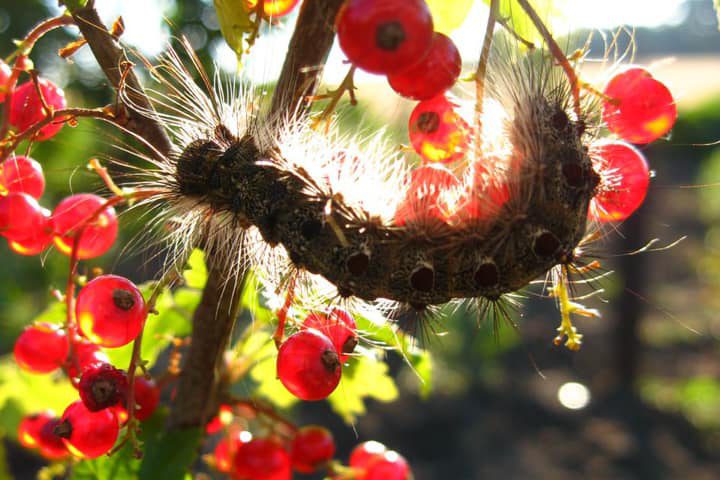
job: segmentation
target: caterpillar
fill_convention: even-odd
[[[155,111],[133,105],[131,92],[120,90],[123,101],[166,125],[175,134],[172,154],[145,156],[156,168],[143,172],[139,183],[163,192],[141,203],[155,205],[165,212],[157,220],[174,225],[169,235],[177,258],[194,245],[203,246],[210,261],[229,264],[238,272],[254,266],[268,286],[278,290],[290,271],[301,272],[309,291],[335,289],[336,294],[318,295],[307,302],[323,304],[334,295],[366,305],[408,305],[417,310],[465,298],[494,303],[561,266],[575,263],[581,242],[592,228],[587,219],[588,206],[602,179],[594,168],[590,146],[596,139],[600,122],[597,105],[584,98],[579,111],[572,108],[572,90],[567,78],[544,49],[529,55],[514,49],[509,56],[507,45],[490,57],[480,145],[470,147],[464,164],[484,162],[487,182],[501,182],[508,191],[508,200],[498,207],[478,191],[470,201],[484,203],[493,214],[447,222],[420,217],[419,221],[398,222],[394,215],[403,200],[411,195],[410,208],[421,213],[429,207],[426,200],[409,191],[409,167],[380,136],[366,138],[341,135],[333,125],[328,133],[315,130],[310,120],[266,118],[253,95],[236,84],[224,85],[217,74],[211,81],[187,45],[191,62],[202,81],[198,85],[186,59],[171,49],[151,71],[164,87],[164,92],[150,91]],[[443,192],[451,204],[459,191]]]

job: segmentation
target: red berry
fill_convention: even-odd
[[[160,390],[154,382],[143,377],[136,377],[134,389],[136,410],[135,411],[135,418],[141,421],[144,421],[151,417],[158,405],[160,400]]]
[[[649,185],[650,176],[647,161],[639,151],[630,145],[620,142],[613,142],[596,145],[591,148],[591,155],[593,159],[594,167],[601,177],[601,181],[596,194],[591,202],[589,212],[591,217],[601,222],[620,221],[629,217],[644,201]]]
[[[426,100],[441,94],[454,85],[461,72],[462,66],[462,59],[453,41],[445,35],[435,32],[430,49],[425,57],[410,67],[395,74],[388,75],[388,82],[395,92],[405,97],[417,100]]]
[[[43,218],[41,227],[33,230],[29,236],[14,240],[8,239],[8,244],[11,250],[18,254],[28,256],[36,255],[44,251],[52,244],[53,236],[52,225],[50,219],[50,211],[41,207]]]
[[[677,117],[677,110],[674,98],[666,86],[661,82],[653,78],[647,70],[635,67],[624,71],[614,76],[605,88],[604,93],[608,98],[603,104],[603,118],[610,130],[629,142],[639,144],[643,144],[651,142],[666,134],[673,126]]]
[[[73,356],[66,365],[66,371],[71,380],[79,377],[86,369],[95,364],[104,363],[109,363],[109,359],[105,353],[96,345],[84,339],[78,338],[73,341]]]
[[[339,354],[339,358],[341,362],[345,362],[350,354],[353,352],[358,343],[357,329],[355,321],[349,313],[337,308],[332,308],[328,314],[316,312],[310,314],[303,323],[303,327],[318,330],[330,339]]]
[[[214,467],[219,471],[225,473],[230,473],[233,468],[233,462],[236,454],[241,445],[248,442],[252,439],[252,435],[246,431],[235,431],[223,437],[218,443],[213,451],[214,463]]]
[[[83,371],[78,386],[80,397],[87,409],[94,412],[113,406],[126,400],[128,389],[127,373],[118,369],[108,363],[101,363],[90,366]]]
[[[371,462],[368,466],[364,480],[409,480],[411,477],[410,470],[406,460],[399,454],[393,451],[388,451],[383,454],[381,458]]]
[[[446,222],[455,209],[453,200],[461,193],[461,182],[452,172],[442,165],[438,164],[431,164],[414,169],[410,175],[410,180],[405,198],[398,207],[395,214],[395,223],[401,226],[407,223],[421,223],[431,221]]]
[[[358,445],[352,450],[349,461],[349,466],[359,471],[355,478],[358,480],[364,480],[368,466],[382,458],[387,449],[383,444],[376,441],[367,441]]]
[[[460,207],[454,220],[462,222],[477,220],[485,220],[495,217],[499,212],[502,207],[510,198],[510,191],[508,185],[497,179],[493,174],[489,172],[486,166],[480,162],[476,162],[470,166],[470,181],[463,196],[460,201]]]
[[[23,447],[30,448],[34,448],[38,447],[38,440],[40,435],[40,431],[43,425],[56,416],[53,411],[49,410],[47,411],[34,414],[23,417],[18,427],[18,440]]]
[[[337,15],[336,28],[340,47],[351,62],[360,68],[369,72],[386,74],[398,72],[409,67],[424,57],[431,45],[433,37],[433,28],[432,17],[424,0],[347,0]]]
[[[277,366],[278,377],[286,388],[293,394],[299,398],[308,401],[324,399],[334,391],[341,379],[341,366],[335,346],[326,336],[316,330],[306,329],[292,335],[281,345],[278,353]]]
[[[104,409],[97,412],[92,412],[87,409],[82,401],[78,400],[67,407],[62,416],[60,422],[54,429],[55,434],[61,437],[72,454],[81,458],[96,458],[108,452],[114,445],[119,433],[119,426],[117,418],[112,409]]]
[[[232,406],[224,404],[220,406],[218,413],[206,426],[206,433],[211,435],[220,431],[226,426],[230,424],[233,420],[234,414]]]
[[[12,74],[12,69],[4,62],[0,59],[0,103],[4,102],[10,92],[10,78]]]
[[[108,251],[112,246],[117,236],[118,227],[117,217],[114,208],[110,207],[103,210],[100,214],[96,215],[98,211],[106,202],[104,198],[91,194],[76,194],[63,199],[55,209],[52,215],[53,227],[56,233],[55,244],[59,251],[66,255],[71,255],[76,235],[83,229],[78,248],[78,259],[88,259],[97,257]],[[94,221],[87,221],[94,216]]]
[[[43,424],[40,430],[38,440],[38,447],[42,456],[49,460],[57,460],[65,458],[69,456],[69,451],[60,437],[55,434],[55,428],[60,424],[60,419],[56,417],[53,417]]]
[[[35,160],[29,157],[19,155],[8,159],[0,164],[0,192],[4,191],[7,193],[25,193],[36,199],[41,197],[45,188],[45,181],[41,165]]]
[[[259,438],[240,445],[235,456],[233,464],[234,468],[234,480],[291,480],[291,474],[290,457],[283,447],[277,442],[271,439]]]
[[[290,13],[301,0],[264,0],[263,9],[265,15],[273,17],[280,17]],[[246,0],[247,8],[251,9],[255,8],[257,4],[257,0]]]
[[[415,151],[427,162],[437,162],[450,163],[463,157],[468,148],[470,127],[456,111],[455,106],[443,95],[418,103],[411,114],[409,122],[409,137]]]
[[[21,368],[34,373],[49,373],[63,365],[67,357],[69,348],[67,336],[59,326],[47,323],[37,323],[25,328],[14,344],[14,356],[17,363]]]
[[[21,131],[25,130],[45,118],[49,112],[46,112],[34,82],[30,81],[17,86],[12,95],[10,101],[9,123]],[[38,82],[39,88],[46,105],[54,111],[66,108],[67,104],[63,90],[49,80],[40,78]],[[63,125],[63,121],[59,118],[40,129],[35,139],[41,141],[49,139],[59,132]]]
[[[307,426],[298,430],[291,446],[291,457],[293,468],[300,473],[312,473],[320,468],[333,458],[336,449],[334,440],[330,431],[325,428],[318,426]]]
[[[10,241],[17,241],[21,242],[36,235],[43,235],[43,232],[47,232],[49,228],[47,213],[37,202],[34,198],[27,194],[23,193],[11,193],[6,196],[0,198],[0,233]]]
[[[76,313],[78,325],[82,334],[94,343],[104,347],[117,347],[125,345],[135,339],[142,329],[146,316],[145,304],[141,292],[129,279],[114,275],[102,275],[89,282],[79,293],[76,304]]]

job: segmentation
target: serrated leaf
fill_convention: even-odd
[[[354,423],[357,417],[366,413],[365,399],[372,398],[382,402],[392,402],[398,397],[398,390],[393,378],[388,375],[388,367],[385,362],[365,356],[361,356],[351,360],[348,365],[344,367],[341,381],[337,388],[328,399],[334,411],[339,415],[349,424]]]
[[[203,289],[207,281],[208,274],[203,252],[198,249],[192,250],[192,252],[187,262],[187,267],[183,272],[183,276],[188,287],[199,289]]]
[[[142,480],[184,480],[187,474],[199,453],[200,443],[203,437],[203,428],[190,428],[181,430],[161,431],[158,435],[148,438],[145,443],[144,454],[138,478]]]
[[[425,0],[433,16],[433,20],[434,30],[447,35],[456,29],[460,27],[465,20],[475,0],[455,0],[451,1],[445,0]]]
[[[244,38],[248,33],[252,31],[253,25],[249,17],[249,13],[242,5],[243,2],[236,0],[214,0],[214,3],[221,29],[222,34],[228,44],[236,54],[239,61],[246,47]]]
[[[507,22],[518,36],[538,46],[544,44],[543,38],[531,20],[516,0],[500,0],[499,9],[499,16]],[[531,5],[553,35],[563,35],[568,33],[568,29],[566,18],[563,13],[567,4],[568,0],[532,0]],[[489,6],[491,0],[483,0]]]

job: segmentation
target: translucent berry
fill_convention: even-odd
[[[89,282],[79,293],[76,304],[76,313],[78,325],[82,334],[92,342],[104,347],[118,347],[126,344],[134,340],[142,329],[146,316],[145,304],[141,292],[129,279],[114,275],[102,275]]]
[[[280,17],[289,14],[301,0],[264,0],[263,9],[265,15],[273,17]],[[247,8],[251,9],[255,8],[257,4],[257,0],[246,0]]]
[[[330,431],[320,426],[307,426],[298,430],[292,443],[291,450],[291,459],[293,468],[300,473],[312,473],[323,466],[333,458],[336,449],[334,440]]]
[[[361,470],[366,470],[370,464],[380,459],[387,450],[385,446],[381,443],[376,441],[367,441],[358,445],[352,450],[349,461],[349,466]]]
[[[125,401],[128,391],[128,384],[126,372],[118,369],[108,363],[101,363],[92,365],[85,369],[82,374],[78,386],[80,397],[87,409],[94,412],[110,407]]]
[[[500,180],[488,170],[487,166],[480,160],[467,167],[470,169],[469,182],[463,195],[454,221],[465,222],[476,220],[486,220],[497,216],[504,204],[510,200],[510,190],[507,184]]]
[[[233,462],[235,480],[291,480],[291,470],[290,457],[281,444],[271,439],[265,438],[257,438],[239,446]]]
[[[0,103],[3,103],[7,99],[10,92],[10,78],[12,74],[12,70],[4,61],[0,60]]]
[[[409,480],[411,476],[410,470],[406,460],[399,453],[392,451],[388,451],[383,453],[381,458],[370,462],[367,468],[364,480]]]
[[[454,85],[461,72],[462,66],[462,59],[455,45],[450,38],[440,33],[435,32],[430,49],[425,57],[418,62],[406,69],[394,74],[388,75],[388,82],[395,92],[405,97],[417,100],[424,100],[432,98],[443,93]]]
[[[61,438],[55,433],[55,428],[60,424],[60,418],[54,417],[43,424],[40,430],[38,440],[38,447],[42,456],[49,460],[59,460],[68,457],[70,453]]]
[[[433,37],[433,28],[432,17],[424,0],[348,0],[337,15],[336,26],[339,44],[342,50],[351,62],[360,68],[369,72],[386,74],[398,72],[409,67],[425,56],[431,45]]]
[[[609,142],[593,146],[590,153],[593,160],[594,167],[601,177],[601,181],[596,194],[591,202],[589,211],[590,217],[602,222],[621,221],[629,217],[643,202],[646,196],[649,185],[650,176],[647,161],[639,151],[630,145],[620,142]]]
[[[395,214],[395,223],[401,226],[407,223],[418,223],[432,221],[438,221],[443,222],[447,221],[454,211],[461,191],[462,183],[450,170],[439,164],[431,164],[414,169],[411,173],[405,198],[399,205]]]
[[[84,339],[78,338],[73,341],[73,356],[66,365],[66,369],[68,376],[72,379],[78,378],[88,368],[93,365],[103,363],[109,363],[109,359],[105,353],[101,350],[99,346]]]
[[[341,379],[341,366],[336,348],[328,337],[316,330],[306,329],[292,335],[281,345],[278,353],[277,366],[278,377],[286,388],[298,398],[309,401],[324,399],[334,391]]]
[[[19,443],[26,448],[34,448],[38,447],[38,440],[40,435],[40,431],[44,424],[56,417],[53,411],[49,410],[47,411],[34,414],[23,417],[18,427],[17,435]]]
[[[214,467],[219,471],[225,473],[231,472],[233,468],[233,461],[240,446],[245,443],[249,442],[252,438],[252,434],[247,431],[235,431],[223,437],[218,443],[213,451],[214,463]]]
[[[661,137],[671,130],[677,117],[677,110],[674,98],[666,86],[661,82],[653,78],[647,70],[635,67],[624,71],[614,76],[605,88],[604,93],[607,98],[603,104],[603,118],[610,130],[629,142],[639,144],[649,143]]]
[[[119,425],[115,413],[110,409],[104,409],[97,412],[93,412],[87,409],[82,401],[78,400],[67,407],[62,416],[60,422],[54,429],[54,433],[63,439],[66,446],[72,454],[81,458],[96,458],[108,452],[114,445],[119,433]]]
[[[160,398],[160,390],[154,381],[141,377],[136,377],[134,390],[135,396],[135,406],[136,404],[135,416],[139,421],[144,421],[151,417],[159,404]]]
[[[25,328],[14,344],[14,356],[18,365],[25,370],[35,373],[49,373],[63,365],[68,354],[68,340],[64,331],[59,326],[47,323],[37,323]]]
[[[25,130],[45,118],[49,114],[44,110],[43,102],[54,111],[66,108],[67,104],[63,90],[49,80],[40,78],[37,83],[42,94],[42,101],[38,93],[35,84],[31,81],[18,85],[11,97],[10,104],[9,123],[21,131]],[[63,120],[58,119],[41,128],[34,139],[41,141],[46,140],[57,134],[63,126]]]
[[[25,193],[36,199],[41,197],[45,188],[45,181],[41,165],[33,159],[26,156],[19,155],[9,158],[0,164],[0,193]]]
[[[0,198],[0,233],[10,241],[22,241],[35,235],[46,231],[49,227],[47,213],[37,202],[34,198],[27,194],[23,193],[11,193],[6,196]]]
[[[40,227],[33,229],[28,236],[12,240],[8,238],[8,244],[11,250],[18,254],[28,256],[36,255],[43,252],[52,244],[53,236],[52,225],[50,219],[50,211],[41,207],[41,211],[43,216]]]
[[[71,255],[75,236],[82,230],[81,238],[79,242],[78,253],[78,259],[88,259],[97,257],[108,251],[112,246],[117,236],[118,228],[118,222],[114,208],[110,207],[105,209],[91,221],[88,222],[106,202],[104,198],[91,194],[76,194],[63,199],[54,210],[52,216],[53,227],[56,233],[55,244],[59,251],[66,255]]]
[[[456,111],[455,106],[443,95],[418,103],[411,114],[409,122],[409,137],[412,145],[416,152],[427,162],[439,162],[448,163],[458,160],[464,156],[468,148],[470,127]]]
[[[353,353],[358,343],[357,329],[355,321],[351,315],[345,311],[337,308],[332,308],[328,314],[317,312],[311,313],[305,320],[303,324],[304,328],[310,328],[318,330],[330,339],[338,352],[340,361],[344,363],[347,359],[349,354]]]

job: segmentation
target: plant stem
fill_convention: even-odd
[[[494,31],[498,14],[499,0],[491,0],[489,14],[477,69],[475,75],[476,93],[475,116],[475,146],[476,160],[480,160],[482,156],[482,122],[483,104],[487,67],[489,59]]]

